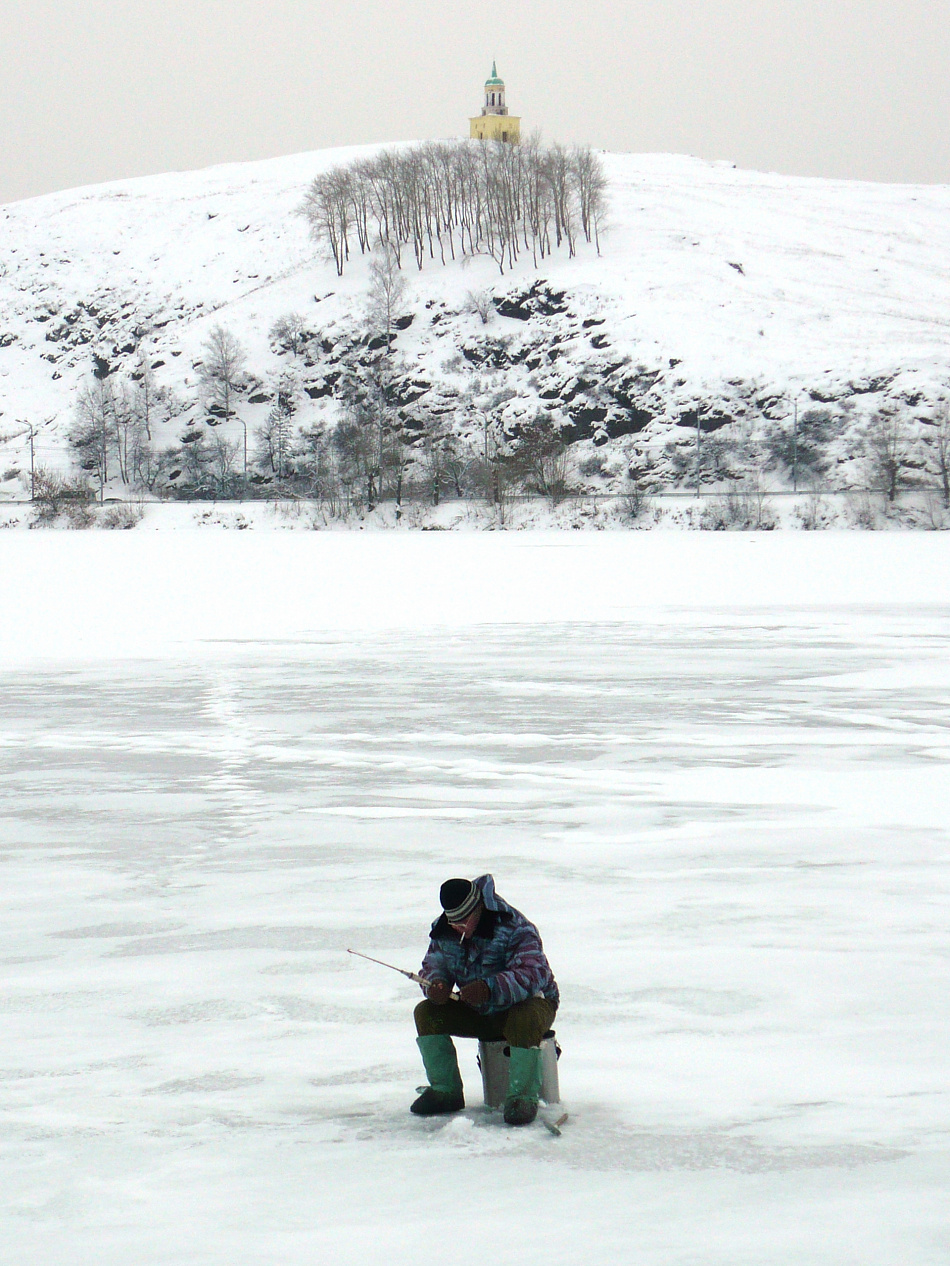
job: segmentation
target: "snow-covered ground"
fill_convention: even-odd
[[[5,533],[0,541],[0,706],[3,1016],[0,1044],[0,1257],[21,1266],[255,1266],[386,1260],[613,1262],[642,1266],[938,1266],[950,1252],[948,837],[948,545],[942,535],[273,534]],[[415,987],[344,952],[350,946],[410,968],[419,961],[442,878],[492,870],[501,893],[538,921],[562,988],[564,1136],[507,1129],[481,1109],[472,1049],[462,1051],[470,1107],[451,1121],[417,1121],[406,1109],[421,1076],[410,1023]]]
[[[858,422],[883,406],[902,413],[915,435],[947,398],[946,346],[950,304],[950,187],[878,185],[793,178],[669,155],[607,154],[610,210],[600,258],[583,243],[575,260],[557,252],[536,269],[527,255],[503,278],[487,257],[411,273],[406,307],[414,323],[395,340],[399,361],[433,399],[457,401],[504,347],[504,385],[515,393],[504,417],[506,426],[541,409],[579,434],[577,458],[604,457],[609,479],[620,479],[635,445],[656,456],[671,437],[684,441],[697,412],[737,438],[792,416],[793,404],[848,404]],[[167,448],[202,417],[195,365],[211,329],[221,324],[239,338],[259,386],[224,429],[236,444],[265,420],[278,374],[293,369],[303,386],[295,424],[311,428],[335,417],[332,393],[340,353],[366,306],[367,262],[356,256],[342,279],[315,252],[297,210],[313,175],[372,151],[329,151],[79,189],[0,207],[0,496],[22,495],[29,468],[28,424],[35,426],[35,461],[51,467],[67,465],[66,440],[81,383],[89,381],[95,352],[121,380],[135,368],[138,348],[155,367],[155,383],[175,391],[190,410],[157,425],[156,441]],[[539,281],[566,297],[560,314],[521,320],[498,314],[486,328],[470,309],[470,291],[520,296]],[[276,319],[292,311],[317,335],[309,360],[281,354],[268,335]],[[860,483],[859,472],[846,466],[838,481]]]
[[[604,154],[610,209],[602,257],[582,247],[575,260],[557,252],[536,269],[527,255],[510,276],[515,279],[538,276],[607,304],[612,339],[627,337],[632,351],[682,357],[682,372],[709,380],[731,375],[795,379],[830,372],[860,376],[886,367],[942,369],[950,300],[950,278],[944,264],[950,244],[949,186],[899,186],[809,179],[754,172],[676,155]],[[78,189],[0,207],[0,241],[6,268],[0,283],[3,327],[18,336],[1,363],[10,390],[10,415],[30,410],[42,390],[17,368],[21,360],[42,370],[40,353],[58,350],[43,340],[45,303],[68,315],[69,301],[111,295],[141,314],[167,320],[188,351],[197,353],[210,325],[223,321],[249,343],[253,360],[268,356],[267,321],[296,308],[314,315],[314,288],[335,317],[361,300],[366,288],[365,262],[355,257],[342,280],[328,263],[316,257],[303,220],[295,214],[314,175],[380,148],[325,151]],[[506,289],[491,259],[443,268],[433,263],[411,277],[420,296],[461,307],[468,291],[484,284]],[[52,402],[67,389],[46,370],[42,399]],[[65,360],[87,369],[88,352]],[[159,380],[179,381],[170,365]]]

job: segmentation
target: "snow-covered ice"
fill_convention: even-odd
[[[574,534],[272,536],[181,534],[3,534],[0,697],[3,1022],[0,1039],[0,1259],[21,1264],[258,1266],[384,1260],[615,1262],[652,1266],[937,1266],[950,1254],[947,1051],[950,566],[945,536]],[[462,1044],[470,1108],[452,1121],[418,1121],[406,1109],[422,1074],[412,1036],[413,985],[344,952],[351,946],[408,968],[417,966],[442,878],[492,870],[500,893],[537,920],[561,986],[562,1093],[571,1118],[558,1140],[539,1127],[512,1132],[482,1110],[472,1047]]]

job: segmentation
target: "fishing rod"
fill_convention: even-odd
[[[405,977],[422,986],[426,987],[433,983],[417,973],[406,970],[372,957],[361,952],[350,949],[346,951],[352,955],[360,957],[398,972]]]
[[[426,988],[435,983],[417,973],[403,969],[358,951],[347,948],[347,952],[397,972],[408,979]],[[451,998],[458,999],[458,993],[452,993]]]

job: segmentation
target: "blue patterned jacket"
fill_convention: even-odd
[[[432,925],[429,948],[423,961],[421,974],[428,980],[443,981],[451,986],[461,987],[478,980],[485,980],[491,991],[489,1002],[474,1009],[483,1014],[501,1012],[533,996],[542,996],[558,1007],[559,991],[544,951],[538,929],[519,912],[495,895],[493,876],[486,874],[474,880],[482,895],[484,910],[473,937],[464,943],[449,925],[444,914]]]

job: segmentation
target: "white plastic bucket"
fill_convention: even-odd
[[[481,1072],[485,1105],[492,1109],[503,1106],[507,1095],[509,1079],[509,1045],[502,1040],[489,1042],[479,1041],[478,1050],[478,1064]],[[540,1096],[547,1104],[559,1103],[558,1057],[560,1052],[553,1029],[542,1040],[540,1047],[542,1055],[542,1082]]]

